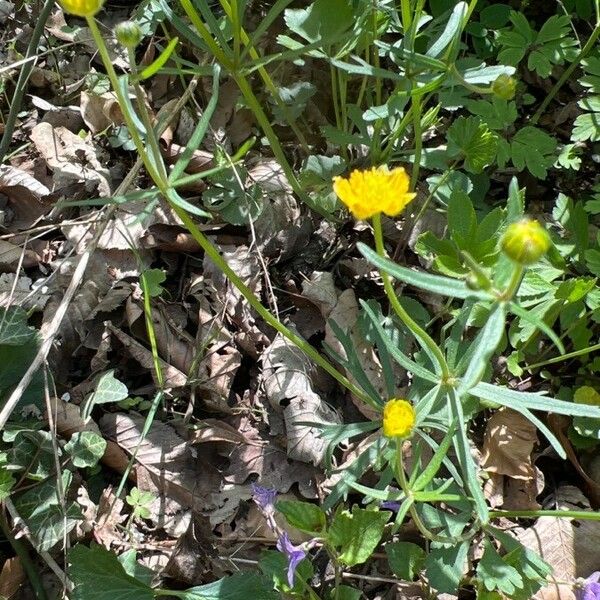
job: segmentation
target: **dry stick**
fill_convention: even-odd
[[[73,298],[81,283],[91,257],[117,206],[112,205],[99,218],[104,217],[86,250],[82,255],[63,298],[45,334],[45,338],[32,363],[11,395],[0,412],[0,431],[5,425],[38,369],[45,363],[48,354],[62,323],[64,317]],[[197,84],[199,78],[194,78],[171,112],[165,119],[162,125],[164,129],[171,120],[185,105]],[[114,195],[123,195],[131,185],[143,163],[140,157],[134,166],[117,189]]]

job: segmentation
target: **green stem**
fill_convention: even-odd
[[[545,111],[560,89],[569,78],[575,69],[579,64],[590,52],[593,48],[600,35],[600,22],[597,23],[586,43],[576,58],[565,70],[559,79],[545,98],[532,118],[530,124],[535,125],[541,116]]]
[[[458,70],[454,64],[451,65],[450,71],[454,77],[456,77],[464,87],[475,93],[484,95],[489,94],[493,94],[491,86],[487,87],[483,87],[472,84],[465,80]]]
[[[600,512],[581,511],[573,510],[533,510],[529,511],[525,510],[518,511],[502,510],[490,510],[489,514],[491,518],[533,518],[546,516],[560,518],[566,518],[582,520],[600,521]]]
[[[392,307],[401,320],[413,334],[436,359],[442,372],[442,381],[447,381],[452,376],[442,351],[430,336],[412,319],[401,305],[392,285],[389,275],[383,271],[380,272],[384,285],[385,292]],[[383,258],[387,258],[384,245],[380,214],[376,214],[372,219],[376,249],[377,253]]]
[[[600,351],[600,343],[595,345],[579,350],[569,353],[527,366],[528,370],[542,367],[551,364],[553,364],[588,354],[595,351]]]
[[[413,166],[411,175],[410,188],[412,191],[416,191],[416,186],[418,181],[422,151],[422,137],[421,124],[422,98],[420,94],[417,94],[412,96],[412,108],[413,130],[415,150]]]
[[[122,93],[121,87],[103,38],[93,17],[86,17],[87,23],[100,55],[115,94],[122,110],[123,118],[140,156],[149,175],[159,188],[161,192],[165,193],[165,183],[156,168],[145,149],[143,141],[132,118],[127,109],[128,103]],[[146,135],[151,136],[153,131],[148,131]]]
[[[14,129],[28,81],[32,71],[36,63],[36,60],[28,60],[22,67],[18,77],[9,112],[7,119],[4,125],[4,132],[0,144],[0,164],[2,163],[11,143]],[[54,0],[45,0],[44,4],[40,13],[36,15],[36,23],[30,38],[25,57],[30,58],[35,56],[38,49],[38,45],[44,30],[45,25],[52,10],[55,5]]]
[[[524,268],[521,264],[516,264],[510,280],[508,285],[504,292],[503,291],[501,295],[500,300],[505,301],[510,301],[516,294],[521,283],[522,278],[524,273]]]
[[[0,528],[13,549],[26,573],[34,593],[37,600],[48,600],[45,589],[40,578],[38,570],[34,565],[25,546],[20,539],[16,539],[13,535],[10,527],[5,517],[3,510],[0,508]]]

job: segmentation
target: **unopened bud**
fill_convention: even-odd
[[[135,48],[140,42],[142,38],[142,33],[138,24],[132,21],[125,21],[118,24],[115,28],[115,35],[118,42],[126,48]]]
[[[550,237],[547,232],[538,221],[526,218],[509,225],[501,240],[501,245],[502,249],[507,256],[514,261],[522,265],[529,265],[538,261],[549,249],[551,245]]]
[[[517,84],[516,79],[506,74],[500,74],[494,81],[491,86],[492,92],[498,97],[505,100],[510,100],[514,98]]]

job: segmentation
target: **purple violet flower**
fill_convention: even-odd
[[[582,582],[581,587],[575,589],[575,595],[577,600],[600,600],[600,571],[596,571]]]
[[[288,570],[287,572],[288,584],[290,588],[294,588],[294,578],[296,569],[298,565],[306,556],[306,551],[300,546],[294,546],[290,540],[287,532],[283,532],[280,536],[277,543],[277,549],[285,554],[288,561]]]
[[[260,486],[254,483],[251,485],[253,496],[253,500],[263,512],[272,512],[274,509],[274,502],[277,496],[277,490]]]
[[[380,508],[385,510],[389,510],[395,512],[399,511],[402,504],[398,501],[382,501],[380,504]]]
[[[274,503],[277,496],[277,490],[275,489],[267,488],[253,483],[251,486],[252,487],[253,499],[266,519],[269,527],[272,531],[277,532],[277,526],[275,520],[275,508]]]

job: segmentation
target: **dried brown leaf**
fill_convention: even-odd
[[[10,600],[11,598],[15,597],[21,586],[26,581],[26,575],[20,560],[19,557],[13,557],[5,560],[0,573],[0,597]]]
[[[105,437],[115,442],[131,456],[137,447],[135,462],[145,468],[150,474],[156,487],[166,496],[175,500],[183,506],[201,512],[208,508],[208,498],[211,492],[218,487],[220,480],[218,473],[201,459],[194,450],[169,426],[156,420],[144,440],[141,435],[144,421],[142,417],[132,414],[127,415],[114,413],[104,415],[100,421],[100,428]]]
[[[482,455],[482,468],[487,471],[508,476],[515,479],[532,480],[536,476],[530,455],[537,440],[536,426],[518,412],[508,409],[502,409],[493,414],[487,424],[484,439]]]
[[[545,587],[535,596],[535,600],[573,600],[572,583],[576,577],[586,577],[599,568],[597,549],[600,545],[600,522],[587,520],[576,521],[571,519],[551,517],[540,517],[533,527],[516,531],[516,537],[522,544],[540,554],[543,559],[554,568],[553,577],[556,581]],[[578,488],[571,486],[562,486],[555,494],[555,507],[559,510],[576,510],[589,509],[589,503]]]

